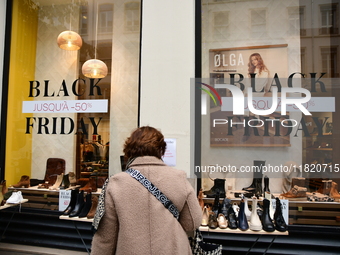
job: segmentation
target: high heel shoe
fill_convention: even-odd
[[[22,175],[20,181],[16,184],[12,185],[12,187],[17,188],[23,188],[21,187],[28,188],[30,185],[30,177],[27,175]]]

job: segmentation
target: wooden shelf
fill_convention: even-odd
[[[258,231],[254,231],[249,229],[245,231],[243,231],[239,229],[228,229],[230,228],[225,229],[215,228],[217,229],[212,229],[207,226],[200,226],[199,229],[200,231],[209,232],[225,233],[240,234],[247,234],[266,235],[287,235],[289,234],[288,231],[282,232],[280,232],[276,230],[273,232],[267,232],[263,230]]]

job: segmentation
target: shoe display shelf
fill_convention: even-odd
[[[223,229],[219,228],[219,227],[215,229],[210,228],[207,226],[200,226],[199,229],[204,232],[209,232],[226,233],[243,234],[272,235],[289,235],[289,231],[281,232],[276,230],[273,232],[268,232],[263,230],[257,231],[251,230],[249,229],[245,231],[243,231],[239,229],[229,229],[231,228]],[[214,198],[203,198],[204,204],[208,204],[212,205],[214,202]],[[241,198],[233,198],[229,197],[233,205],[235,202],[238,206],[240,204],[241,200]],[[258,202],[261,206],[264,198],[260,198]],[[248,198],[248,205],[251,206],[252,204],[252,200]],[[223,202],[224,198],[219,198],[220,203]],[[235,193],[241,192],[243,191],[238,191]]]
[[[254,231],[249,229],[245,231],[243,231],[239,229],[228,229],[230,228],[224,229],[219,228],[213,229],[212,229],[207,226],[200,226],[199,229],[200,231],[207,232],[225,233],[238,234],[246,234],[265,235],[287,235],[289,234],[288,231],[282,232],[276,230],[273,232],[267,232],[263,230],[258,231]]]
[[[74,217],[70,217],[67,215],[61,215],[59,218],[59,219],[64,220],[78,221],[87,222],[93,222],[93,219],[89,219],[85,217],[84,218]]]
[[[2,206],[0,206],[0,210],[6,209],[10,207],[18,206],[22,206],[21,205],[28,202],[28,199],[24,199],[19,203],[7,204],[7,203]]]
[[[53,210],[58,210],[59,208],[59,190],[53,190],[38,188],[38,186],[31,186],[33,187],[25,188],[13,188],[9,187],[7,191],[21,191],[24,199],[30,200],[26,203],[22,205],[24,207]],[[73,186],[65,190],[71,190],[79,187],[81,186]]]
[[[336,226],[340,226],[340,202],[323,202],[301,201],[293,201],[289,200],[289,225],[319,225]]]

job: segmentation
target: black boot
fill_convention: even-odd
[[[231,204],[231,200],[227,198],[225,198],[222,204],[221,212],[227,219],[228,215],[229,207],[233,206]]]
[[[247,219],[245,213],[245,206],[246,206],[243,199],[242,199],[240,203],[240,208],[238,216],[238,228],[243,231],[245,231],[249,229],[249,227]]]
[[[220,195],[219,191],[217,188],[214,202],[212,209],[212,212],[216,214],[216,217],[219,213],[220,209],[220,205],[219,201]]]
[[[263,202],[263,212],[261,222],[262,222],[262,226],[264,231],[271,232],[275,231],[275,228],[271,218],[270,217],[269,211],[270,201],[268,199],[264,199]]]
[[[230,206],[228,212],[227,218],[228,222],[228,227],[231,229],[237,229],[238,226],[237,221],[236,215],[234,210],[233,210],[232,206]]]
[[[264,177],[264,186],[263,193],[268,192],[270,193],[269,182],[269,177],[265,176]]]
[[[88,193],[85,197],[85,203],[83,207],[83,208],[78,216],[80,218],[86,217],[90,210],[92,206],[92,197],[91,193]]]
[[[64,210],[63,215],[68,215],[73,211],[77,201],[77,194],[79,193],[79,189],[75,189],[71,191],[71,197],[70,202],[67,208]]]
[[[285,222],[284,218],[282,214],[282,210],[281,203],[279,198],[276,198],[276,207],[274,215],[275,229],[281,232],[285,232],[287,229],[287,224]]]
[[[265,161],[254,160],[254,166],[255,166],[253,170],[253,181],[251,185],[242,189],[252,193],[257,196],[258,194],[255,193],[261,193],[262,195],[262,179],[263,175],[262,170],[262,166],[265,165]],[[257,189],[261,189],[260,191]]]
[[[218,190],[219,190],[220,194],[219,193],[220,197],[226,197],[225,186],[225,179],[214,179],[214,185],[210,190],[202,192],[209,198],[214,198],[217,192],[215,191]]]
[[[79,192],[77,196],[77,201],[75,206],[73,210],[69,215],[69,217],[77,217],[79,215],[85,204],[84,197],[84,192],[83,190]]]

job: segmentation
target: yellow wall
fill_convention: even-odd
[[[11,41],[9,85],[7,124],[6,149],[5,178],[7,181],[7,185],[16,184],[22,175],[31,175],[31,153],[32,135],[25,134],[26,130],[26,117],[31,117],[33,114],[22,114],[22,101],[33,100],[28,97],[29,93],[29,81],[34,80],[35,68],[36,48],[38,21],[38,11],[34,6],[31,1],[13,0],[13,6],[12,29]]]

